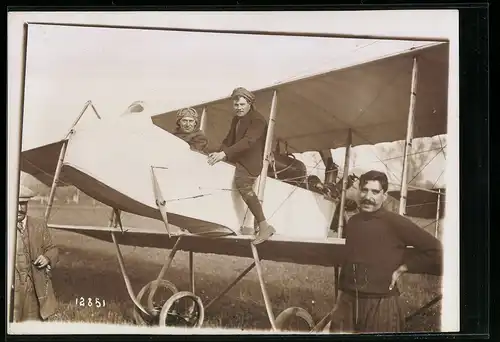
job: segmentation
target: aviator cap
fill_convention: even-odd
[[[183,108],[177,112],[177,121],[178,121],[184,117],[190,117],[197,121],[198,123],[198,114],[194,108]]]
[[[245,98],[248,102],[249,104],[253,104],[255,100],[255,95],[246,89],[242,87],[239,87],[234,89],[231,96],[232,98],[241,97]]]

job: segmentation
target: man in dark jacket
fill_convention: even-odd
[[[44,221],[39,219],[27,216],[28,200],[35,194],[30,190],[21,185],[19,199],[19,205],[17,223],[17,240],[15,261],[14,302],[14,322],[33,320],[44,320],[56,312],[57,303],[52,285],[51,275],[50,271],[56,264],[58,260],[58,249],[52,242],[50,233]]]
[[[267,129],[267,123],[265,119],[261,114],[257,112],[254,106],[255,96],[250,92],[244,88],[235,88],[232,94],[235,115],[233,119],[228,133],[221,146],[220,152],[210,153],[208,162],[211,166],[220,161],[225,160],[236,163],[235,180],[235,184],[240,194],[254,216],[258,226],[258,230],[257,235],[253,243],[256,244],[262,243],[275,233],[275,229],[267,223],[261,204],[253,189],[254,182],[259,176],[262,170],[263,164],[263,158]]]
[[[199,118],[198,114],[194,108],[185,108],[180,110],[177,114],[177,127],[173,134],[187,142],[192,150],[205,153],[208,144],[208,140],[205,135],[201,130],[199,126]]]
[[[359,188],[360,194],[359,213],[353,216],[345,226],[346,252],[343,262],[339,282],[339,295],[336,306],[332,313],[331,331],[335,331],[343,324],[343,331],[368,333],[399,332],[404,331],[404,315],[400,307],[397,281],[404,272],[421,273],[441,265],[442,247],[440,241],[408,219],[398,214],[385,210],[382,206],[387,197],[388,180],[384,172],[370,171],[360,177]],[[405,258],[405,250],[407,246],[413,246],[415,250],[412,258]]]

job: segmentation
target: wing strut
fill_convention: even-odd
[[[414,57],[413,62],[412,78],[411,89],[410,102],[407,125],[407,132],[405,144],[405,148],[403,162],[403,168],[401,181],[400,200],[399,215],[405,215],[406,211],[406,206],[408,187],[408,158],[412,145],[413,133],[414,119],[415,113],[416,97],[418,78],[418,62],[417,57]]]
[[[207,126],[207,111],[206,107],[204,107],[202,112],[199,127],[200,125],[200,130],[207,134],[207,130],[206,132]]]
[[[440,211],[441,195],[441,190],[439,190],[437,197],[436,212],[436,216],[435,233],[435,237],[438,238],[439,228]]]
[[[349,128],[347,141],[346,145],[344,165],[342,189],[340,207],[339,213],[338,232],[338,238],[342,238],[344,222],[345,203],[348,180],[350,160],[352,141],[352,130]]]
[[[156,205],[157,205],[160,212],[167,231],[169,238],[173,235],[170,229],[170,224],[169,226],[167,211],[165,206],[166,202],[163,196],[159,186],[157,178],[154,172],[154,167],[151,167],[151,173],[152,177],[154,194],[155,198]]]
[[[60,174],[66,153],[67,145],[69,140],[65,140],[62,145],[60,153],[53,180],[50,191],[48,203],[45,214],[44,219],[47,224],[50,217],[50,214],[52,207],[55,195],[57,184],[59,180]]]
[[[263,166],[261,172],[258,190],[258,197],[262,205],[264,199],[264,195],[267,176],[271,153],[272,151],[272,146],[274,135],[274,131],[275,121],[277,109],[277,92],[275,89],[273,95],[270,114],[267,132],[264,150],[263,162]]]
[[[274,130],[277,107],[277,92],[275,89],[273,95],[269,120],[264,151],[263,165],[260,177],[258,192],[259,201],[263,204],[264,198],[265,187],[272,148],[274,134]],[[260,285],[266,308],[267,313],[271,326],[274,331],[276,330],[275,319],[267,291],[265,285],[257,248],[253,243],[250,243]]]
[[[48,203],[45,214],[44,219],[47,224],[50,217],[50,213],[52,208],[55,195],[56,188],[59,181],[60,173],[63,165],[68,143],[69,140],[74,133],[74,129],[83,116],[89,106],[91,106],[96,116],[101,119],[97,111],[90,100],[85,103],[83,108],[80,113],[71,126],[70,129],[66,135],[63,140],[64,140],[60,153],[54,176],[50,191]]]
[[[338,237],[342,238],[343,234],[346,194],[348,183],[350,160],[351,155],[352,151],[352,129],[349,128],[347,137],[344,164],[343,177],[341,198],[339,212],[338,233]],[[339,285],[339,278],[341,267],[337,266],[338,267],[333,267],[334,275],[334,281],[333,306],[335,307],[337,303],[339,294],[338,283]],[[312,331],[318,331],[324,328],[328,323],[328,319],[330,319],[330,324],[332,324],[331,320],[333,316],[333,310],[323,318],[316,326]]]

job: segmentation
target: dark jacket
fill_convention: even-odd
[[[40,255],[46,256],[49,260],[50,268],[54,268],[58,261],[59,253],[58,248],[54,245],[49,231],[44,221],[40,219],[27,216],[27,227],[29,236],[30,252],[32,259],[35,260]],[[51,274],[47,272],[47,268],[39,269],[32,265],[32,273],[35,291],[40,304],[40,314],[43,319],[45,319],[55,313],[57,306],[57,302],[52,284]]]
[[[264,149],[268,125],[264,117],[257,111],[251,109],[245,116],[241,117],[235,116],[231,123],[230,129],[226,137],[222,143],[221,150],[225,152],[228,161],[241,164],[251,175],[256,176],[260,175],[263,165],[263,159]],[[236,127],[238,120],[240,121],[237,132]]]
[[[200,130],[191,133],[187,133],[181,132],[178,128],[173,134],[178,137],[187,142],[190,146],[190,148],[197,151],[207,153],[206,149],[208,144],[208,140],[204,133]]]

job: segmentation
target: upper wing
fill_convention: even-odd
[[[447,124],[448,76],[448,67],[449,43],[438,43],[351,67],[335,70],[253,91],[255,92],[257,109],[268,118],[269,116],[273,92],[277,90],[278,98],[277,113],[275,127],[275,139],[288,143],[290,152],[297,153],[337,148],[345,145],[348,129],[352,130],[353,146],[400,140],[405,139],[410,101],[413,58],[418,57],[418,80],[416,102],[415,122],[413,133],[414,137],[429,137],[446,133]],[[212,148],[220,145],[228,129],[233,116],[231,97],[193,106],[201,113],[206,108],[207,134]],[[169,131],[175,127],[175,110],[151,117],[155,124]]]

